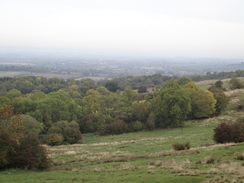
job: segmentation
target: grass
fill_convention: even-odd
[[[28,72],[18,72],[4,71],[0,71],[0,77],[13,77],[26,76],[31,74]]]
[[[209,119],[196,121],[187,121],[184,128],[167,129],[161,130],[140,132],[109,136],[97,136],[93,134],[84,134],[84,144],[66,145],[52,147],[48,147],[49,156],[53,159],[54,165],[47,171],[28,171],[12,169],[0,172],[0,182],[9,183],[24,183],[33,182],[38,183],[97,182],[150,182],[154,183],[159,182],[189,183],[202,182],[241,182],[244,178],[244,164],[242,158],[244,151],[244,143],[236,144],[215,144],[212,138],[213,134],[213,130],[221,121],[233,121],[241,116],[244,116],[243,112],[233,112],[232,115],[225,115]],[[171,144],[175,142],[189,142],[191,147],[189,150],[175,151]]]
[[[202,89],[206,90],[210,87],[214,85],[216,81],[219,81],[217,80],[203,80],[205,81],[196,82],[197,85]],[[223,88],[226,88],[228,91],[230,86],[229,83],[230,79],[224,79],[220,81],[224,82],[223,83]],[[244,77],[237,77],[243,82],[244,82]]]

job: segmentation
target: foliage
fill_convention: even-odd
[[[209,117],[214,113],[216,109],[215,108],[216,101],[212,93],[206,90],[201,90],[195,83],[191,82],[185,85],[184,88],[187,94],[190,98],[191,104],[191,111],[189,115],[189,118],[192,119],[201,118],[205,118]]]
[[[240,89],[244,87],[244,84],[242,83],[240,79],[237,78],[232,78],[229,82],[231,91],[232,90],[236,89]]]
[[[37,121],[36,119],[31,116],[27,115],[21,115],[21,119],[24,125],[24,129],[23,129],[26,134],[30,132],[36,134],[36,135],[40,134],[43,130],[43,125],[42,123]]]
[[[135,131],[140,131],[144,129],[144,125],[139,121],[135,121],[137,122],[133,122],[131,125],[131,130],[137,132]]]
[[[53,146],[62,144],[63,140],[63,136],[61,134],[57,133],[50,133],[46,135],[46,139],[45,142],[49,145]]]
[[[119,89],[118,85],[119,84],[113,81],[110,81],[106,83],[105,86],[109,91],[114,92],[115,92]]]
[[[183,150],[187,150],[190,149],[190,143],[188,142],[183,143],[175,142],[172,144],[174,150],[179,151]]]
[[[219,80],[215,82],[215,87],[220,88],[224,87],[223,86],[223,82],[220,80]]]
[[[129,131],[129,127],[128,124],[121,120],[118,120],[110,124],[108,124],[102,125],[99,129],[100,136],[101,135],[115,134],[119,134],[124,133]]]
[[[80,132],[78,123],[74,121],[70,122],[66,121],[59,121],[55,123],[54,123],[48,131],[49,136],[47,136],[47,140],[50,140],[51,144],[53,140],[54,141],[61,141],[62,138],[59,136],[55,135],[56,134],[60,134],[63,138],[63,143],[73,144],[79,142],[82,138],[82,136]],[[54,135],[50,135],[51,134],[53,134],[54,132]]]
[[[146,93],[147,91],[147,87],[145,86],[139,86],[138,89],[138,93]]]
[[[187,83],[191,82],[191,79],[187,77],[180,77],[182,78],[177,79],[177,83],[182,86],[186,85]]]
[[[15,150],[11,155],[13,161],[11,166],[14,167],[18,168],[31,169],[38,169],[42,170],[50,167],[51,165],[51,161],[48,157],[47,152],[45,147],[41,145],[39,139],[35,136],[29,134],[20,139],[20,143]]]
[[[213,95],[216,101],[215,110],[216,108],[215,114],[218,115],[225,109],[230,99],[230,98],[225,95],[224,91],[220,88],[212,86],[212,87],[209,88],[209,90],[212,94],[213,92]]]
[[[156,117],[155,125],[158,127],[162,127],[175,126],[180,125],[185,120],[191,109],[189,96],[188,97],[183,89],[176,83],[172,81],[165,84],[165,86],[161,89],[159,91],[153,102],[153,112],[155,113]]]
[[[47,155],[46,149],[41,145],[39,140],[38,140],[37,136],[32,133],[27,133],[22,129],[24,129],[24,125],[21,120],[20,116],[13,117],[13,112],[12,108],[8,107],[0,107],[0,168],[14,168],[37,169],[42,169],[50,167],[50,161]]]
[[[239,142],[243,142],[244,140],[244,123],[242,122],[237,122],[233,124],[222,123],[217,126],[214,130],[214,140],[218,143],[222,143],[235,142],[235,143]]]

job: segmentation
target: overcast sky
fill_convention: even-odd
[[[235,58],[244,58],[244,0],[0,0],[0,47],[27,47],[38,48],[42,47],[53,48],[57,48],[78,49],[82,51],[86,51],[110,53],[129,53],[179,57],[183,56],[190,57],[212,57]]]

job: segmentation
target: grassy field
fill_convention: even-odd
[[[84,144],[66,145],[51,147],[47,147],[49,154],[53,161],[53,166],[47,171],[28,171],[12,169],[0,172],[0,183],[62,183],[72,182],[76,183],[85,182],[143,182],[147,183],[166,182],[179,183],[210,182],[244,182],[244,162],[236,158],[244,153],[244,144],[215,144],[213,140],[213,130],[219,122],[227,121],[232,122],[237,118],[244,117],[244,112],[229,112],[229,114],[209,119],[197,121],[187,121],[184,128],[179,128],[141,132],[110,136],[97,136],[93,134],[84,135]],[[175,151],[172,147],[172,142],[190,142],[191,149],[182,151]]]
[[[215,84],[216,81],[219,81],[217,80],[203,80],[205,81],[196,82],[197,85],[202,89],[207,89]],[[224,82],[223,83],[223,88],[227,88],[225,89],[229,90],[229,84],[228,84],[230,80],[231,79],[224,79],[220,81]],[[240,79],[243,83],[244,81],[244,77],[238,77],[238,79]]]
[[[3,71],[0,71],[0,77],[12,77],[27,76],[31,74],[32,73],[26,72],[13,72],[5,71],[7,72]]]

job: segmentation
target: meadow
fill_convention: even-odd
[[[84,144],[66,145],[47,147],[49,156],[53,161],[53,165],[49,170],[43,171],[29,171],[14,169],[6,170],[0,172],[0,182],[7,183],[12,183],[16,182],[21,183],[38,183],[97,182],[155,182],[179,182],[183,183],[206,182],[244,182],[244,165],[243,161],[244,151],[244,143],[234,144],[235,143],[221,144],[216,144],[213,140],[213,129],[221,122],[231,122],[239,118],[244,116],[244,112],[235,112],[231,111],[224,115],[209,119],[194,121],[186,121],[184,127],[179,128],[140,132],[109,136],[98,136],[94,134],[88,134],[84,135]],[[191,147],[189,150],[177,151],[172,148],[173,142],[189,142]]]

